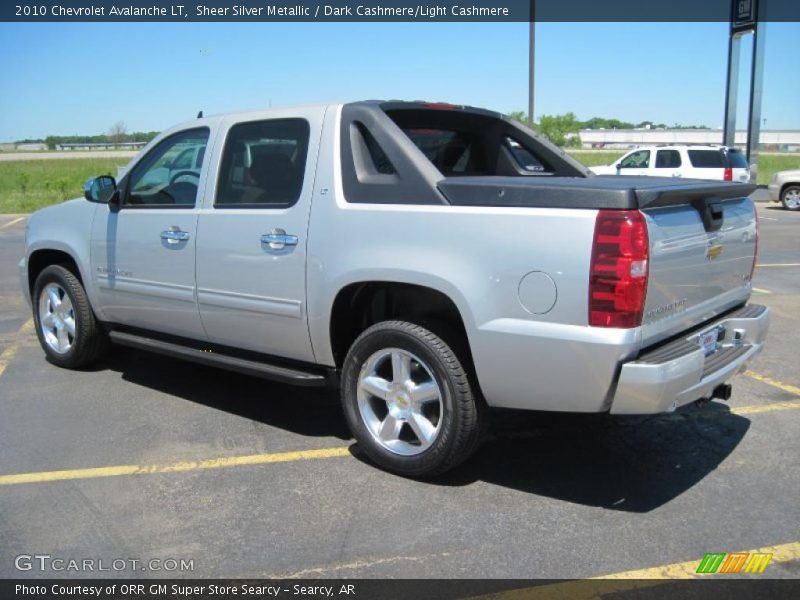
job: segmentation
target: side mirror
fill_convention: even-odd
[[[615,166],[616,170],[618,171],[622,169],[623,168],[621,163],[617,163]]]
[[[110,199],[117,189],[116,181],[113,177],[106,175],[101,175],[87,180],[84,185],[84,196],[88,201],[98,203],[108,204]]]

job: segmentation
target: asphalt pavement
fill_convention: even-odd
[[[295,388],[119,347],[95,369],[74,372],[47,364],[28,323],[30,312],[20,296],[16,265],[24,245],[24,219],[0,215],[0,577],[86,576],[163,577],[166,572],[131,568],[101,574],[15,568],[15,557],[40,553],[68,559],[192,560],[192,570],[168,572],[171,577],[446,577],[557,578],[597,576],[699,561],[705,553],[782,547],[783,557],[769,565],[762,577],[800,577],[800,461],[800,375],[796,359],[800,338],[797,307],[800,300],[800,215],[761,203],[761,250],[752,300],[772,308],[771,333],[764,353],[734,383],[732,400],[641,419],[501,412],[492,415],[492,434],[472,461],[434,481],[412,481],[384,473],[365,462],[349,436],[334,394]]]

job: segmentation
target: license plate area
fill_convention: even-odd
[[[724,335],[724,329],[722,326],[718,326],[710,330],[700,334],[698,339],[698,343],[704,352],[705,356],[712,354],[718,350],[720,341]]]

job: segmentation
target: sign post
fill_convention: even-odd
[[[746,152],[753,180],[757,179],[759,143],[761,123],[761,108],[763,81],[763,63],[764,59],[766,10],[767,0],[732,0],[731,23],[729,38],[727,82],[723,139],[723,145],[733,147],[735,142],[736,120],[741,41],[744,35],[753,33],[753,52],[751,61],[750,84],[748,103],[748,114]]]

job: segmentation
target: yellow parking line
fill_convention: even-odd
[[[0,485],[7,485],[109,477],[129,475],[160,474],[224,468],[330,458],[345,457],[350,453],[347,446],[320,449],[224,457],[167,464],[137,465],[121,465],[102,467],[0,475]],[[731,412],[737,414],[753,414],[774,411],[800,409],[800,400],[735,407],[731,407]],[[779,382],[767,377],[748,370],[747,375],[757,380],[796,395],[800,396],[800,388]],[[19,340],[0,355],[0,376],[16,353],[19,346]],[[28,320],[19,330],[18,334],[26,333],[32,326],[32,320]]]
[[[12,226],[19,222],[24,220],[27,217],[20,217],[11,221],[0,226],[0,230],[3,230]]]
[[[753,287],[752,290],[759,293],[768,294],[772,294],[772,292],[766,289]]]
[[[584,580],[569,581],[473,597],[472,600],[536,600],[540,599],[573,600],[594,600],[610,594],[662,585],[676,579],[707,579],[724,576],[709,574],[697,574],[696,570],[702,557],[694,560],[610,574]],[[800,559],[800,541],[748,551],[752,553],[772,553],[771,565]],[[718,548],[709,548],[710,551]]]
[[[120,465],[104,467],[0,475],[0,486],[4,485],[98,478],[132,475],[161,474],[242,466],[331,458],[345,457],[350,454],[349,448],[345,446],[313,450],[295,451],[216,458],[167,464],[139,465]],[[800,400],[796,401],[774,402],[768,404],[731,407],[731,412],[737,414],[752,414],[774,411],[800,409]]]
[[[748,370],[745,374],[751,378],[789,393],[800,396],[800,388],[795,386],[778,381],[753,371]]]
[[[28,319],[20,328],[15,335],[15,338],[11,345],[0,354],[0,377],[2,376],[11,360],[13,359],[17,352],[23,336],[28,334],[32,330],[33,324],[33,319]]]
[[[0,476],[0,485],[47,482],[64,480],[98,478],[131,475],[158,474],[213,469],[238,466],[267,464],[329,458],[344,457],[350,454],[347,446],[330,448],[262,454],[215,458],[197,461],[190,461],[168,464],[138,465],[122,465],[105,467],[15,474]]]
[[[768,264],[757,264],[756,267],[763,268],[791,267],[796,267],[800,266],[800,263],[772,263]]]
[[[773,402],[760,405],[754,405],[738,407],[731,407],[731,413],[742,415],[753,414],[783,410],[800,409],[800,400],[795,401]]]

